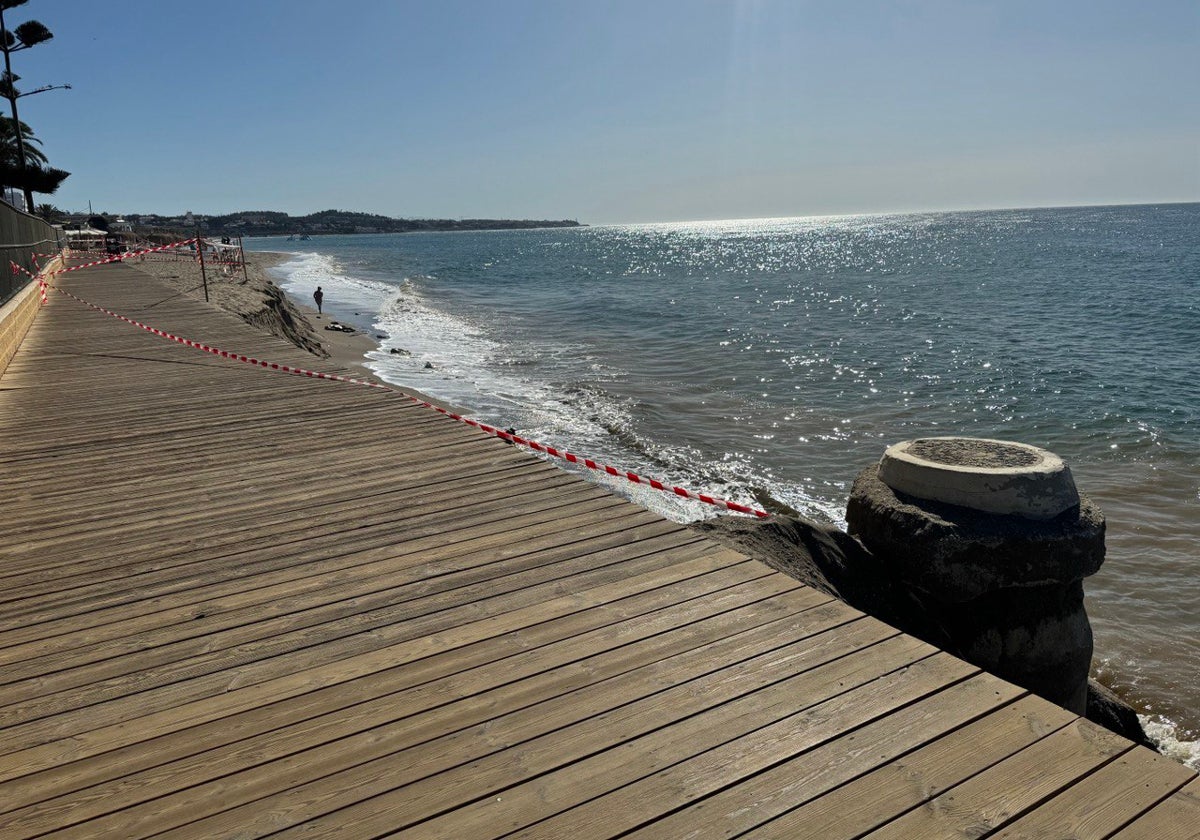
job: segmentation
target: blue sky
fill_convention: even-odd
[[[1200,200],[1200,3],[1195,0],[988,2],[809,2],[805,0],[438,0],[346,0],[336,3],[303,0],[32,2],[7,14],[8,26],[36,17],[56,32],[52,42],[13,56],[22,89],[65,82],[74,88],[25,98],[18,104],[53,163],[74,173],[50,200],[66,209],[172,213],[272,209],[303,213],[332,207],[414,217],[574,218],[591,223],[684,220],[945,209]]]

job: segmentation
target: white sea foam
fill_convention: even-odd
[[[539,368],[538,359],[559,354],[561,348],[521,348],[497,342],[468,320],[436,310],[425,303],[411,282],[406,282],[399,296],[386,307],[375,327],[388,334],[390,344],[410,351],[412,356],[395,356],[385,349],[371,354],[371,366],[382,378],[401,387],[407,384],[469,412],[474,417],[498,426],[516,428],[522,436],[616,466],[678,483],[685,482],[684,476],[646,472],[652,465],[621,447],[610,431],[629,424],[629,406],[607,394],[588,389],[573,389],[566,395],[551,383],[522,372]],[[562,468],[575,471],[671,519],[683,522],[701,515],[694,503],[566,462],[547,458]]]
[[[468,412],[474,417],[499,426],[517,428],[522,435],[648,477],[745,504],[758,505],[748,491],[736,489],[750,477],[722,474],[714,487],[712,469],[705,469],[695,452],[642,439],[631,433],[616,433],[631,428],[631,405],[598,388],[562,387],[544,378],[553,374],[555,358],[578,357],[578,349],[545,344],[521,346],[492,337],[498,325],[485,326],[431,304],[421,292],[422,277],[406,278],[398,285],[352,276],[330,255],[302,252],[278,267],[284,290],[303,302],[319,284],[324,289],[326,309],[340,319],[354,321],[350,312],[360,313],[357,324],[384,336],[379,349],[368,354],[368,366],[385,380],[400,387],[410,386]],[[672,520],[684,522],[715,514],[718,510],[618,478],[555,461]],[[802,512],[836,517],[838,512],[800,492],[768,487],[768,492]],[[407,355],[390,353],[391,348],[406,350]]]
[[[400,385],[408,384],[431,395],[478,414],[479,418],[495,424],[520,424],[527,430],[540,424],[542,413],[556,414],[548,387],[521,372],[525,366],[517,360],[536,360],[537,352],[532,348],[518,349],[494,339],[488,330],[468,317],[439,309],[428,302],[418,289],[423,278],[406,278],[398,287],[390,286],[391,296],[376,315],[374,328],[387,337],[379,351],[369,354],[371,368],[387,381]],[[391,354],[393,348],[406,351],[408,355]]]
[[[353,313],[359,313],[357,325],[367,327],[374,315],[394,293],[394,288],[385,283],[358,278],[347,273],[333,257],[316,253],[299,253],[273,269],[284,277],[280,285],[294,299],[309,305],[312,294],[319,285],[323,289],[325,309],[338,312],[338,317],[354,321]]]
[[[1154,742],[1163,754],[1195,770],[1200,771],[1200,740],[1183,740],[1179,738],[1179,729],[1173,721],[1159,715],[1138,715],[1147,736]]]

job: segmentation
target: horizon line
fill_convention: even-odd
[[[132,215],[183,216],[191,212],[194,216],[205,217],[235,215],[240,213],[277,212],[298,218],[328,211],[374,215],[393,220],[429,221],[436,220],[465,221],[482,220],[505,221],[572,221],[587,227],[671,224],[708,224],[756,221],[777,221],[797,219],[837,219],[879,216],[897,216],[948,213],[999,212],[1069,209],[1177,205],[1200,204],[1200,198],[1187,200],[1140,201],[1068,204],[956,207],[952,208],[856,211],[836,213],[810,213],[785,215],[644,220],[640,221],[610,221],[586,222],[567,216],[558,219],[511,216],[462,215],[458,216],[387,216],[376,211],[328,208],[297,214],[287,211],[263,209],[246,209],[213,213],[190,211],[171,213],[148,211],[121,212],[109,215],[125,217]],[[71,215],[87,214],[88,210],[62,211]]]

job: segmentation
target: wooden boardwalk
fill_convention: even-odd
[[[388,393],[257,369],[168,342],[54,294],[0,384],[0,838],[53,837],[566,837],[1154,838],[1200,837],[1200,783],[1192,773],[768,569],[520,451]],[[213,308],[176,296],[130,266],[111,266],[63,275],[63,286],[94,302],[179,334],[280,362],[322,368],[321,362]]]

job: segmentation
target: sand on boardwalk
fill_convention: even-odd
[[[377,342],[364,333],[347,333],[320,330],[314,323],[317,317],[316,310],[298,304],[284,293],[267,274],[268,269],[285,261],[289,255],[270,253],[246,254],[246,274],[239,269],[228,274],[210,265],[206,268],[209,301],[278,337],[285,338],[316,356],[343,367],[361,366],[364,372],[374,376],[365,366],[365,354],[377,348]],[[187,297],[203,301],[205,296],[199,263],[192,259],[147,259],[143,261],[131,260],[130,265],[150,274]]]
[[[299,303],[285,294],[269,276],[268,270],[292,258],[290,254],[267,252],[246,253],[246,272],[239,269],[227,273],[210,265],[206,269],[209,302],[237,315],[247,322],[276,336],[284,338],[333,365],[357,371],[356,376],[382,382],[367,366],[366,354],[379,348],[379,342],[371,335],[363,332],[347,333],[322,329],[334,322],[334,315],[327,310],[322,318],[313,307]],[[205,295],[199,263],[181,253],[165,258],[131,259],[128,264],[155,277],[181,294],[203,302]],[[456,410],[405,385],[391,385],[416,398]]]

